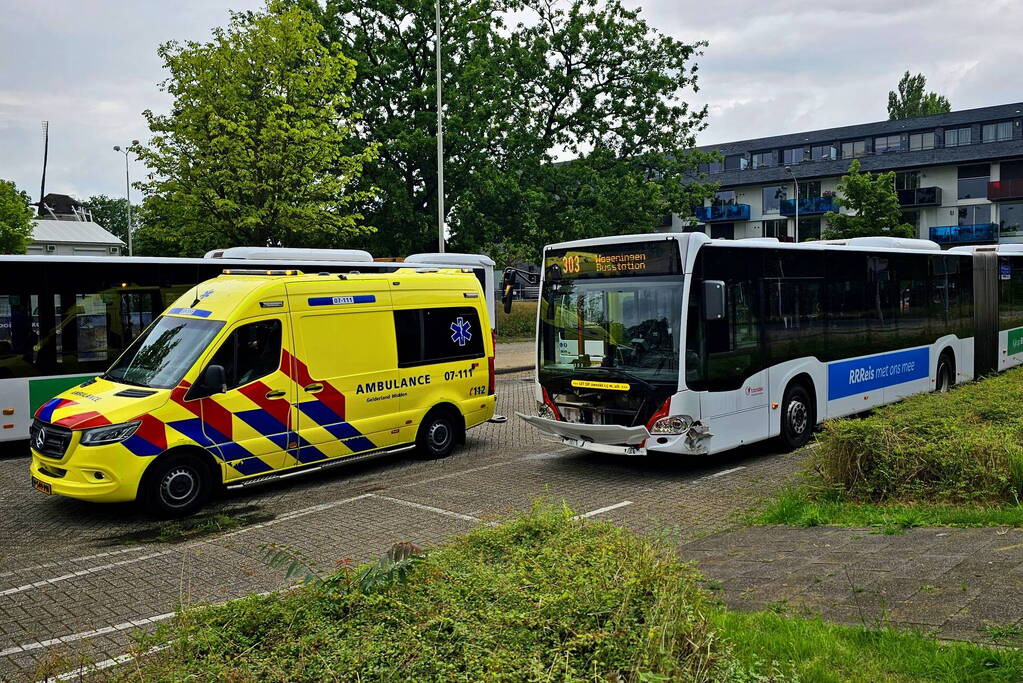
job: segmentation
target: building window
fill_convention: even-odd
[[[1007,141],[1012,139],[1012,121],[1001,122],[983,125],[982,129],[981,142]]]
[[[846,142],[842,143],[842,159],[849,159],[864,156],[867,154],[866,147],[866,141],[860,140],[861,141]]]
[[[903,190],[918,189],[920,186],[920,179],[921,175],[920,171],[907,171],[903,172],[897,172],[895,176],[895,190]]]
[[[782,185],[768,186],[763,188],[762,209],[762,213],[779,213],[781,201],[787,198],[787,187]]]
[[[879,154],[892,153],[901,151],[901,135],[896,134],[894,135],[875,137],[874,153]]]
[[[820,181],[807,181],[799,183],[799,199],[810,198],[816,198],[821,196],[821,185]]]
[[[811,157],[813,161],[828,161],[837,159],[837,151],[835,145],[823,145],[821,146],[813,146],[811,150]]]
[[[800,217],[798,224],[798,241],[801,242],[809,240],[815,240],[820,239],[821,233],[821,217]]]
[[[902,211],[902,221],[911,225],[917,231],[919,227],[920,212],[918,210]]]
[[[999,222],[1000,228],[999,233],[1003,236],[1016,236],[1023,231],[1023,203],[1007,203],[999,205]]]
[[[986,198],[987,189],[990,173],[990,164],[977,164],[976,165],[962,166],[958,167],[958,199],[967,199]]]
[[[972,144],[971,143],[971,128],[960,128],[956,129],[946,130],[944,134],[945,142],[945,147],[952,147]]]
[[[917,133],[909,135],[909,151],[920,151],[933,149],[935,145],[935,134],[932,132],[928,132],[924,133]]]
[[[789,241],[788,224],[788,220],[767,220],[763,222],[763,236],[776,238],[781,241]]]
[[[958,213],[958,226],[986,224],[991,222],[991,204],[983,204],[969,206],[957,207]]]
[[[747,168],[747,161],[745,157],[741,155],[730,155],[725,157],[724,168],[725,171],[732,171],[743,170]]]
[[[716,206],[727,205],[734,205],[736,200],[736,194],[734,190],[730,190],[726,191],[720,191],[716,193],[712,205]]]
[[[724,172],[724,163],[721,161],[713,161],[705,164],[705,171],[709,174],[716,174]]]
[[[777,157],[776,152],[772,151],[770,152],[761,152],[752,154],[752,167],[755,169],[775,166],[777,162]]]
[[[793,148],[784,150],[783,155],[784,165],[800,164],[807,160],[806,157],[806,149],[802,147],[798,148]]]

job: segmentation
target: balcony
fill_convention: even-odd
[[[962,225],[931,227],[929,231],[930,240],[940,244],[947,244],[951,245],[964,244],[991,243],[997,242],[999,234],[998,225],[994,223],[982,223],[984,224]]]
[[[995,201],[1016,200],[1023,199],[1023,179],[1011,179],[1007,180],[993,181],[988,183],[987,190],[987,198],[991,201]]]
[[[835,197],[831,196],[824,196],[820,197],[814,197],[800,198],[799,201],[798,211],[799,215],[803,215],[822,214],[831,211],[837,211],[838,207],[835,203]],[[796,213],[796,203],[794,199],[783,199],[780,204],[780,214],[787,216],[794,216]]]
[[[941,187],[934,187],[929,187],[897,190],[898,198],[900,205],[904,207],[935,206],[941,206],[942,196]]]
[[[707,223],[725,221],[745,221],[750,219],[750,205],[746,204],[722,204],[695,208],[695,217],[701,222]]]

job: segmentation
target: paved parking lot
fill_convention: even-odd
[[[179,605],[215,602],[286,585],[282,573],[266,569],[262,559],[267,543],[287,545],[328,569],[347,557],[359,562],[377,557],[398,540],[430,545],[510,511],[527,507],[537,496],[566,501],[581,513],[618,522],[638,530],[683,540],[728,526],[734,514],[778,486],[799,465],[799,454],[779,454],[765,445],[698,460],[662,457],[627,459],[569,451],[540,439],[532,429],[512,416],[506,424],[488,424],[471,432],[465,448],[443,461],[421,461],[400,456],[339,468],[331,472],[230,493],[213,508],[254,522],[218,535],[179,544],[155,542],[161,526],[130,505],[101,506],[35,493],[29,486],[26,457],[13,455],[0,462],[0,679],[30,679],[45,671],[68,671],[83,661],[101,662],[129,651],[132,632],[170,618]],[[532,407],[529,375],[504,375],[498,381],[499,413],[507,415]]]

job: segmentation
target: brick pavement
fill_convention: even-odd
[[[261,559],[267,542],[288,545],[328,568],[346,556],[360,562],[377,557],[398,540],[432,546],[483,521],[529,505],[537,495],[567,502],[581,512],[604,510],[597,515],[638,529],[684,539],[727,527],[735,509],[749,503],[750,493],[779,485],[799,464],[798,454],[780,455],[763,446],[720,456],[690,459],[662,457],[625,459],[565,450],[540,439],[536,431],[513,417],[505,424],[488,424],[470,432],[466,447],[440,462],[399,456],[337,468],[331,472],[228,493],[212,510],[259,515],[263,522],[178,546],[145,541],[159,531],[159,524],[142,516],[134,506],[101,506],[37,494],[29,486],[25,457],[0,460],[0,610],[0,679],[30,678],[42,671],[65,671],[78,661],[99,661],[120,655],[131,647],[132,621],[151,629],[144,619],[166,620],[180,604],[208,603],[285,586],[281,573],[267,570]],[[532,407],[531,379],[523,373],[499,378],[499,412],[506,415]],[[139,540],[113,546],[110,538],[135,533]]]
[[[534,367],[536,362],[536,344],[532,341],[524,341],[522,342],[504,342],[496,344],[495,355],[495,366],[498,373],[506,373]]]
[[[681,551],[684,558],[695,561],[730,608],[750,610],[769,608],[793,614],[816,615],[839,622],[871,626],[890,625],[920,629],[942,638],[981,641],[992,640],[985,626],[1023,626],[1023,529],[990,529],[918,528],[894,535],[879,535],[876,529],[823,527],[811,528],[775,527],[750,527],[721,533],[685,544]]]

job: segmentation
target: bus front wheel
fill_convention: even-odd
[[[163,518],[187,516],[204,506],[209,499],[212,489],[212,479],[209,468],[202,458],[192,453],[183,452],[167,455],[156,462],[152,471],[148,472],[143,482],[142,501],[147,510],[155,516]]]
[[[816,411],[815,402],[806,388],[801,384],[794,384],[787,389],[782,402],[781,425],[781,441],[786,448],[793,450],[806,445],[810,440],[816,421]]]

